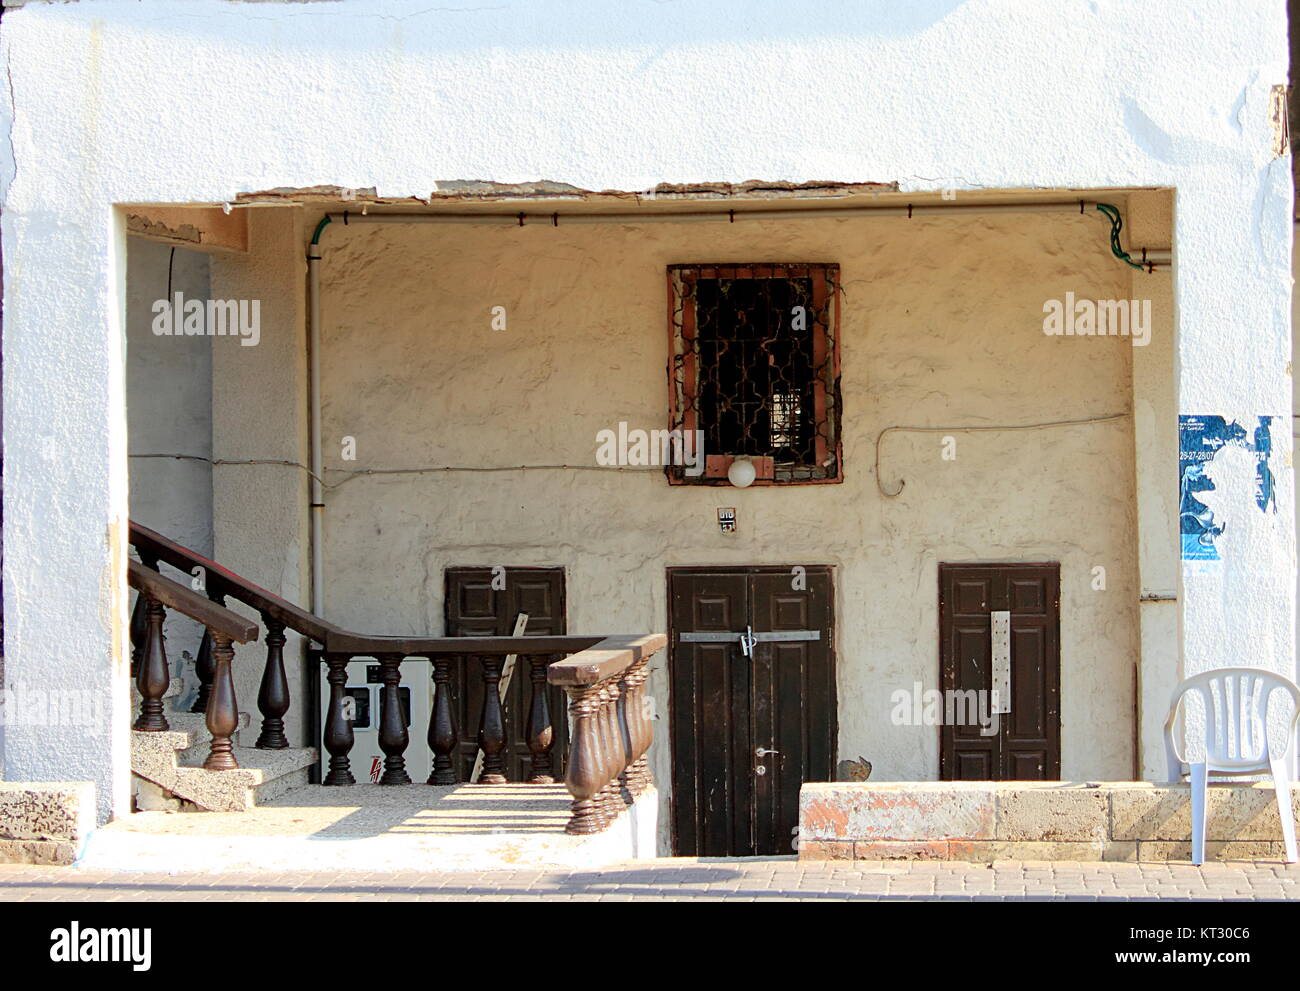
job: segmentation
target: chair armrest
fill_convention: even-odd
[[[1164,725],[1164,736],[1166,755],[1168,779],[1170,783],[1180,783],[1184,773],[1184,762],[1175,744],[1173,732],[1181,704],[1181,696],[1176,696]]]
[[[1184,775],[1184,763],[1176,752],[1171,738],[1166,736],[1166,754],[1168,778],[1169,783],[1175,784],[1180,783]]]

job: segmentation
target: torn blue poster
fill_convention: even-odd
[[[1223,446],[1231,445],[1254,452],[1256,461],[1255,500],[1260,510],[1277,512],[1275,480],[1269,463],[1273,448],[1271,429],[1273,416],[1259,416],[1257,426],[1252,431],[1238,423],[1216,415],[1179,415],[1180,524],[1181,556],[1184,561],[1219,561],[1220,556],[1216,541],[1225,532],[1226,522],[1216,518],[1214,511],[1197,497],[1197,492],[1214,491],[1215,487],[1204,466],[1216,457]]]

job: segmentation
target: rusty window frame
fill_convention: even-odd
[[[841,288],[837,263],[731,263],[670,265],[666,271],[669,315],[669,430],[706,430],[706,463],[703,475],[689,476],[681,464],[664,467],[671,484],[725,485],[733,456],[742,453],[710,450],[707,439],[712,425],[701,424],[701,385],[710,374],[700,348],[697,291],[700,280],[806,280],[810,285],[807,329],[812,339],[807,382],[812,401],[813,456],[800,463],[779,463],[774,457],[749,454],[758,474],[753,485],[776,485],[837,483],[843,481],[840,375],[840,306]],[[769,403],[778,394],[768,394]]]

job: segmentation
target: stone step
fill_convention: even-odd
[[[240,768],[228,771],[208,771],[201,766],[207,755],[209,737],[199,714],[169,713],[168,718],[178,717],[173,726],[183,725],[188,728],[159,732],[132,732],[132,770],[137,777],[155,785],[157,789],[137,789],[142,796],[147,792],[151,807],[174,800],[189,802],[201,809],[213,811],[245,811],[256,806],[258,799],[268,800],[308,783],[308,773],[319,757],[315,748],[299,748],[275,751],[236,746],[234,753]]]
[[[182,763],[176,769],[176,784],[169,790],[204,809],[215,811],[245,811],[256,806],[259,801],[269,801],[308,783],[309,770],[319,760],[315,748],[292,748],[284,750],[261,750],[254,748],[235,747],[233,752],[240,769],[227,771],[207,771],[200,766],[207,753],[189,752],[181,756]]]

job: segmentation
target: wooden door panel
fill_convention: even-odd
[[[830,575],[827,568],[805,568],[802,579],[796,582],[790,569],[754,573],[750,580],[751,623],[755,633],[818,630],[822,639],[815,641],[761,642],[755,646],[753,664],[756,680],[765,669],[765,693],[756,692],[756,699],[765,698],[767,717],[754,719],[754,747],[778,752],[754,760],[768,769],[766,774],[753,776],[755,791],[755,854],[760,855],[786,855],[793,852],[792,843],[798,823],[798,793],[802,782],[831,780],[833,770],[834,690],[831,662],[833,635]]]
[[[988,603],[991,598],[990,579],[971,576],[953,581],[953,615],[967,619],[984,616],[988,610]]]
[[[748,811],[751,784],[748,779],[748,763],[739,774],[734,757],[749,752],[748,669],[743,676],[743,700],[738,701],[733,679],[739,658],[731,643],[679,643],[669,667],[673,717],[673,798],[675,830],[682,839],[679,855],[743,856],[751,847]],[[670,583],[670,617],[675,629],[738,634],[745,630],[747,617],[747,584],[744,575],[720,573],[680,573]],[[739,718],[732,700],[743,706]],[[744,803],[737,817],[737,801]]]
[[[991,690],[993,678],[990,636],[992,611],[1011,612],[1010,712],[999,715],[996,735],[981,736],[979,725],[942,726],[940,738],[940,778],[967,780],[1054,780],[1060,774],[1059,699],[1059,567],[1058,563],[989,565],[941,564],[939,571],[940,597],[940,679],[942,692]]]
[[[1047,771],[1050,762],[1046,750],[1019,750],[1008,753],[1008,771],[1006,780],[1020,781],[1027,780],[1045,780],[1050,778]]]
[[[1012,655],[1012,673],[1011,677],[1012,699],[1011,712],[1007,718],[1009,725],[1008,739],[1046,743],[1048,701],[1047,697],[1046,674],[1049,662],[1047,656],[1046,631],[1041,627],[1026,628],[1015,624],[1011,633]]]
[[[504,589],[492,588],[494,576],[491,568],[453,567],[445,570],[445,604],[447,636],[511,636],[519,612],[530,615],[525,635],[559,635],[566,632],[564,572],[562,568],[506,568]],[[452,665],[454,698],[461,739],[459,750],[460,780],[469,781],[478,751],[476,737],[483,701],[482,665],[476,658],[457,656]],[[528,660],[519,658],[506,694],[504,726],[507,740],[504,756],[506,778],[512,782],[525,782],[531,770],[531,756],[526,744],[527,716],[532,699]],[[562,690],[549,685],[547,697],[553,728],[552,754],[555,778],[562,778],[567,747],[567,697]]]
[[[680,855],[728,856],[790,854],[797,824],[799,786],[806,780],[830,780],[835,760],[835,697],[830,569],[808,567],[800,587],[794,588],[792,568],[669,569],[671,653],[674,851]],[[821,641],[759,642],[750,658],[739,650],[739,635],[751,627],[755,633],[813,629],[821,631]],[[681,643],[678,633],[735,633],[727,643]],[[755,749],[779,751],[758,759]],[[768,773],[755,773],[760,760]]]
[[[968,749],[961,747],[957,748],[955,756],[956,772],[952,777],[956,780],[990,780],[995,777],[994,773],[992,743],[984,750]]]

